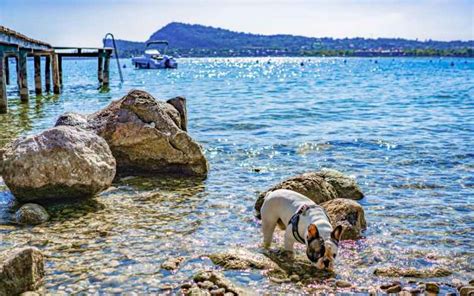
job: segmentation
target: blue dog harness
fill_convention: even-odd
[[[300,215],[304,213],[308,210],[312,208],[316,208],[318,206],[314,204],[304,204],[299,208],[291,218],[289,221],[288,225],[292,224],[291,225],[292,229],[292,233],[295,239],[299,242],[303,244],[305,244],[304,238],[301,237],[298,231],[298,225],[300,217]],[[325,210],[321,208],[326,216],[330,224],[332,224],[330,219],[328,215]],[[308,245],[314,240],[319,238],[312,238],[312,239],[308,241]],[[337,245],[338,245],[337,241],[330,239]]]

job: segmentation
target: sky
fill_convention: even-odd
[[[30,37],[44,41],[56,46],[100,46],[102,39],[107,32],[113,33],[117,39],[144,41],[155,31],[172,21],[220,27],[236,31],[263,34],[290,34],[314,37],[332,37],[336,38],[355,37],[375,38],[382,37],[397,37],[424,40],[474,40],[474,0],[405,0],[401,1],[385,0],[374,1],[364,0],[252,0],[203,0],[199,1],[183,0],[15,0],[0,0],[0,24],[20,32]]]

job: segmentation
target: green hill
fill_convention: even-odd
[[[170,44],[170,50],[172,54],[183,56],[314,56],[326,55],[363,56],[439,55],[444,56],[462,56],[473,57],[474,41],[435,41],[431,40],[423,41],[394,38],[380,38],[376,39],[354,38],[335,39],[331,38],[318,38],[289,35],[263,35],[244,33],[206,26],[186,24],[173,22],[153,33],[148,40],[168,40]],[[134,42],[118,39],[117,43],[122,56],[131,56],[140,54],[145,48],[145,42]]]

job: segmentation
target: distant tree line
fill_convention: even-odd
[[[335,39],[331,38],[316,38],[288,35],[274,35],[270,36],[235,32],[223,29],[204,26],[178,23],[170,23],[151,35],[149,40],[168,40],[170,45],[169,54],[185,57],[197,57],[270,56],[441,56],[464,57],[474,57],[474,41],[436,41],[430,40],[422,41],[397,38],[380,38],[376,39],[352,38]],[[146,42],[135,42],[123,40],[116,40],[120,56],[127,57],[141,55],[146,48]]]

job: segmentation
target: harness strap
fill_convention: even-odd
[[[298,231],[298,225],[300,217],[301,214],[305,213],[308,209],[317,207],[313,204],[311,205],[305,204],[300,207],[291,218],[288,224],[289,226],[291,223],[292,229],[292,233],[295,239],[299,242],[303,244],[305,244],[304,238],[302,238]],[[330,224],[332,224],[329,216],[325,210],[321,207]],[[330,240],[337,246],[338,246],[338,242],[332,239]],[[309,242],[308,240],[308,244],[311,243],[311,239]],[[315,237],[313,240],[316,239]]]
[[[288,225],[292,224],[292,233],[295,239],[299,242],[303,244],[305,244],[304,238],[302,238],[298,231],[298,225],[300,217],[300,215],[308,210],[308,209],[316,207],[316,205],[309,205],[305,204],[300,207],[291,218],[288,224]]]

